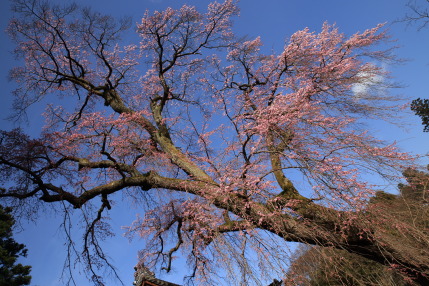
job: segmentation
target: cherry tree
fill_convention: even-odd
[[[381,231],[388,221],[380,220],[366,209],[366,205],[377,189],[375,177],[387,180],[397,178],[399,170],[410,163],[410,157],[396,148],[372,137],[363,124],[366,119],[389,118],[398,112],[397,102],[379,85],[387,85],[388,74],[376,62],[393,60],[389,50],[379,51],[374,47],[388,38],[380,26],[346,37],[335,26],[325,23],[319,33],[304,29],[293,34],[279,53],[264,54],[262,40],[238,38],[233,35],[231,18],[239,13],[233,0],[211,3],[205,13],[188,6],[145,14],[135,30],[141,40],[122,46],[121,36],[129,27],[129,21],[120,21],[77,6],[59,7],[33,0],[14,0],[14,7],[17,17],[11,20],[8,31],[17,46],[15,52],[25,62],[11,71],[11,77],[20,85],[15,94],[15,114],[20,115],[34,102],[48,102],[45,111],[46,124],[36,139],[19,130],[2,131],[0,136],[1,200],[24,211],[53,207],[63,211],[66,223],[74,210],[81,214],[84,225],[83,253],[75,252],[85,261],[89,275],[96,284],[103,284],[98,267],[109,262],[98,240],[110,234],[106,212],[122,201],[131,202],[146,211],[128,228],[128,235],[142,237],[145,241],[139,263],[153,270],[171,271],[180,252],[187,258],[191,276],[202,284],[214,281],[218,269],[245,283],[264,283],[252,271],[267,271],[269,280],[282,278],[287,269],[286,242],[296,242],[346,250],[401,271],[422,285],[429,274],[427,240],[410,241],[398,251],[396,242],[411,231],[407,226],[390,226],[389,231]],[[417,244],[421,246],[422,255],[413,256]],[[72,240],[68,249],[75,249]]]

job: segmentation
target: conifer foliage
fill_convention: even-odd
[[[0,286],[14,286],[29,285],[31,281],[30,270],[31,272],[31,266],[25,266],[20,263],[16,263],[18,257],[21,256],[25,257],[27,250],[25,249],[25,245],[18,243],[12,238],[12,228],[15,222],[11,214],[11,209],[0,206]]]

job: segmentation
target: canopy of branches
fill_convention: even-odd
[[[362,125],[366,118],[380,119],[394,116],[398,111],[395,100],[385,92],[373,92],[372,87],[388,87],[387,72],[375,63],[393,60],[390,51],[377,50],[377,45],[387,38],[381,25],[348,37],[332,25],[324,24],[319,33],[304,29],[293,34],[279,53],[263,54],[261,38],[245,39],[236,37],[231,30],[231,18],[239,13],[235,1],[213,2],[203,13],[190,6],[144,14],[136,32],[141,39],[130,45],[121,45],[121,34],[128,29],[130,23],[75,6],[59,7],[35,0],[14,0],[14,7],[17,17],[11,20],[8,31],[16,46],[15,53],[26,61],[11,71],[11,77],[20,85],[15,94],[15,109],[18,116],[33,102],[48,100],[45,112],[46,124],[39,137],[33,138],[18,129],[0,132],[0,179],[3,186],[0,198],[9,204],[34,209],[50,206],[58,208],[68,217],[75,208],[85,223],[82,256],[85,260],[89,277],[98,285],[104,283],[98,267],[109,263],[97,239],[110,234],[104,214],[114,206],[115,193],[130,198],[147,211],[129,229],[129,235],[140,235],[146,243],[140,255],[141,263],[153,270],[171,271],[176,255],[182,251],[187,258],[191,276],[201,284],[214,282],[218,273],[249,283],[263,283],[257,271],[264,271],[269,281],[284,277],[287,266],[286,241],[343,249],[389,267],[395,267],[416,281],[426,281],[429,274],[428,239],[414,241],[409,237],[417,228],[410,222],[393,223],[391,219],[368,212],[366,205],[377,189],[367,178],[371,176],[388,180],[399,177],[398,171],[411,163],[409,156],[373,137]],[[405,239],[391,239],[399,235]]]

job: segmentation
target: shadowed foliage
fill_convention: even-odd
[[[17,243],[12,236],[12,228],[15,222],[11,214],[11,209],[0,206],[0,286],[14,286],[29,285],[31,281],[30,270],[31,272],[31,266],[25,266],[20,263],[16,263],[18,257],[21,256],[25,257],[27,252],[25,245]]]

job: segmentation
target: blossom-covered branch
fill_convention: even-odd
[[[239,13],[233,0],[210,4],[205,14],[190,6],[145,14],[137,26],[138,44],[120,46],[120,35],[128,26],[127,21],[115,22],[113,18],[73,6],[60,8],[37,1],[14,0],[17,17],[11,21],[8,30],[17,45],[16,53],[25,59],[24,65],[11,70],[11,76],[20,86],[15,94],[18,115],[32,103],[46,97],[60,95],[75,106],[52,100],[45,113],[46,125],[39,137],[32,139],[20,130],[2,131],[0,139],[0,180],[3,185],[0,198],[26,200],[36,203],[66,204],[98,215],[86,221],[84,257],[90,257],[88,243],[93,240],[96,253],[99,245],[93,233],[103,220],[101,213],[114,207],[114,194],[123,193],[151,207],[128,231],[145,237],[146,245],[141,258],[144,264],[170,272],[179,249],[187,253],[194,276],[207,282],[212,269],[226,261],[236,261],[243,273],[251,269],[247,252],[250,248],[260,260],[256,265],[284,273],[285,265],[279,244],[291,241],[344,249],[386,265],[398,265],[411,277],[426,281],[429,269],[404,252],[399,252],[388,238],[378,235],[384,226],[367,212],[368,201],[375,195],[376,187],[370,179],[376,176],[386,179],[398,178],[398,170],[410,164],[411,158],[397,149],[395,145],[382,143],[361,127],[366,118],[382,119],[396,114],[397,102],[385,92],[372,92],[368,86],[378,85],[384,90],[389,87],[388,74],[376,61],[394,60],[389,50],[380,52],[374,47],[387,38],[382,25],[348,37],[340,33],[337,27],[325,23],[319,33],[304,29],[293,34],[279,53],[264,54],[262,39],[237,39],[231,31],[232,17]],[[90,276],[98,277],[94,268],[89,267]]]

